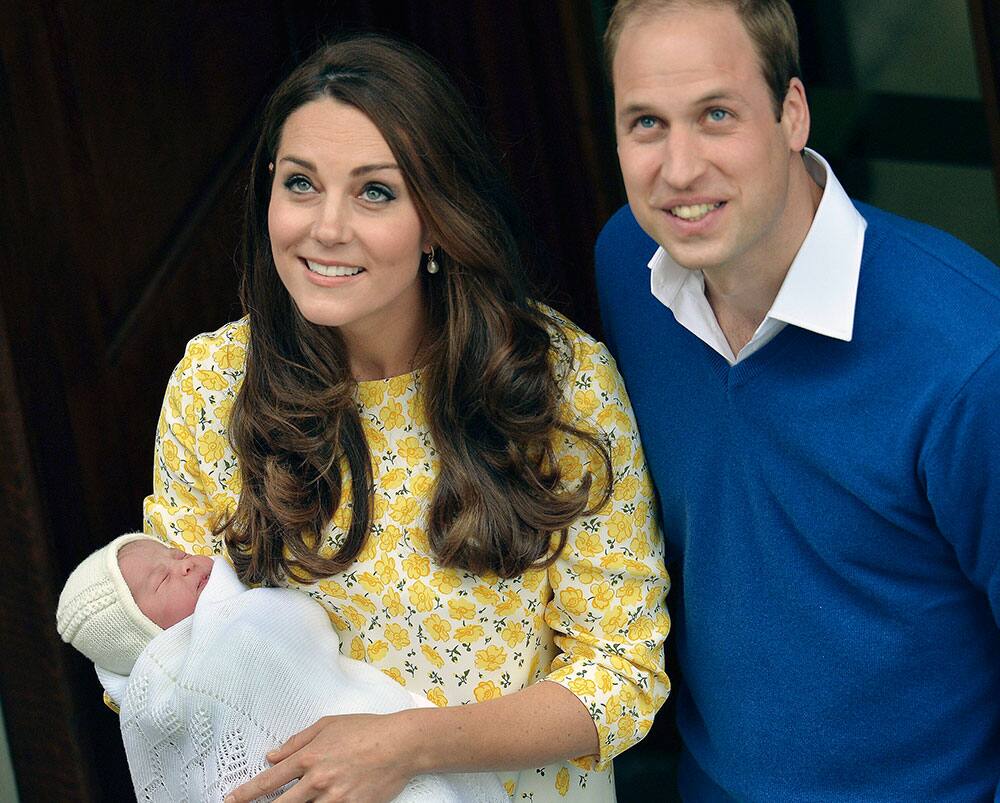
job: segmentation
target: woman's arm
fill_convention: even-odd
[[[428,773],[520,769],[598,753],[598,739],[593,720],[577,696],[560,685],[543,681],[511,695],[464,706],[412,709],[388,715],[351,715],[326,717],[295,736],[267,757],[275,765],[228,795],[225,803],[248,803],[298,778],[302,779],[278,800],[282,803],[318,800],[391,801],[412,777]]]

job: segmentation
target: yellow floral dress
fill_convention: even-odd
[[[513,801],[615,801],[611,759],[643,737],[669,691],[661,647],[670,627],[664,600],[668,586],[650,482],[630,405],[614,364],[605,347],[564,321],[572,349],[554,349],[564,377],[564,412],[578,425],[608,434],[615,474],[613,497],[601,511],[574,522],[563,554],[552,566],[509,579],[440,567],[430,549],[426,523],[438,462],[422,406],[420,372],[358,384],[358,402],[373,462],[375,485],[372,531],[352,569],[313,584],[290,583],[324,605],[348,655],[366,661],[439,706],[473,703],[516,691],[544,678],[560,683],[579,697],[595,719],[601,746],[600,756],[499,775]],[[224,544],[210,532],[221,514],[233,510],[241,487],[239,468],[225,431],[242,377],[249,332],[244,320],[193,339],[169,381],[157,430],[153,492],[144,502],[145,530],[192,553],[225,554]],[[566,481],[578,481],[588,467],[588,452],[565,437],[558,457]],[[350,521],[350,488],[344,487],[344,499],[324,534],[324,549],[334,550]]]

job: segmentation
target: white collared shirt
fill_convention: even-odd
[[[679,266],[661,246],[647,264],[651,271],[651,291],[654,297],[670,309],[679,323],[734,365],[754,353],[790,324],[848,342],[852,338],[854,311],[866,222],[855,208],[825,159],[807,147],[803,153],[806,170],[824,191],[807,235],[789,268],[771,308],[748,343],[735,356],[705,295],[703,273]]]

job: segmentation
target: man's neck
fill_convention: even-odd
[[[798,161],[793,169],[786,206],[786,213],[778,224],[779,229],[767,252],[739,267],[728,265],[714,271],[710,269],[704,271],[706,298],[726,339],[735,356],[749,342],[771,308],[793,261],[808,233],[824,190],[812,180],[802,163]]]

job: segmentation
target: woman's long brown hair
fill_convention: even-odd
[[[374,35],[359,35],[325,46],[294,71],[276,91],[265,110],[246,200],[241,298],[249,320],[250,337],[245,376],[234,405],[228,432],[240,465],[244,485],[234,515],[220,528],[242,581],[274,585],[286,576],[301,581],[317,580],[349,568],[362,548],[371,523],[372,469],[345,347],[336,329],[313,325],[301,316],[276,273],[266,226],[272,179],[267,165],[275,159],[284,122],[301,105],[327,97],[357,108],[374,122],[395,156],[438,256],[441,272],[433,276],[421,271],[429,327],[421,374],[423,401],[439,464],[429,516],[429,541],[440,564],[511,577],[553,561],[565,544],[570,523],[607,502],[613,480],[610,456],[605,440],[560,417],[562,377],[557,375],[553,337],[569,347],[561,326],[529,301],[516,230],[517,215],[501,173],[489,155],[491,146],[450,81],[426,54],[411,45]],[[596,504],[587,508],[594,477],[589,471],[577,488],[563,488],[554,440],[569,437],[593,451],[599,485]],[[342,461],[346,461],[351,483],[351,524],[334,555],[322,552],[320,534],[337,510],[343,486]]]

